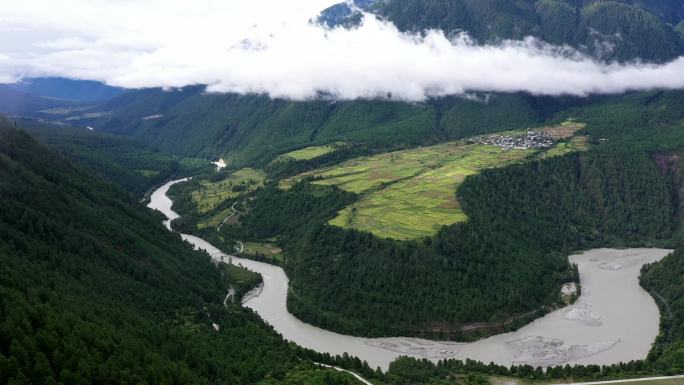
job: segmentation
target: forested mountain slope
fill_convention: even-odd
[[[657,340],[651,355],[658,360],[663,367],[678,368],[681,372],[684,368],[684,248],[680,248],[659,263],[645,268],[641,279],[642,285],[653,294],[660,307],[661,313],[661,333]]]
[[[469,98],[451,97],[429,100],[423,103],[407,103],[396,101],[361,100],[355,101],[295,101],[271,99],[266,96],[227,94],[206,94],[203,87],[187,87],[179,90],[165,91],[158,89],[133,90],[113,99],[99,109],[107,116],[83,121],[99,130],[129,136],[168,153],[183,156],[210,158],[222,157],[237,168],[244,165],[264,167],[280,154],[303,147],[340,142],[369,145],[378,150],[426,145],[473,136],[477,134],[541,126],[547,122],[562,121],[558,116],[577,117],[586,109],[593,111],[606,109],[623,108],[626,116],[639,119],[639,111],[661,101],[667,103],[668,109],[661,119],[671,119],[670,114],[681,112],[676,103],[684,100],[684,93],[678,91],[664,92],[647,92],[613,96],[571,97],[541,97],[522,93],[506,94],[484,94]]]
[[[120,186],[135,197],[141,196],[152,187],[165,181],[177,173],[186,172],[210,165],[208,161],[181,158],[162,153],[136,140],[120,136],[88,130],[84,128],[60,127],[19,120],[19,125],[54,152],[68,159],[83,169]]]
[[[263,166],[282,153],[307,146],[337,142],[366,143],[379,149],[429,144],[472,136],[481,133],[538,126],[558,112],[568,108],[587,104],[605,99],[604,97],[586,98],[560,98],[536,97],[525,94],[504,94],[482,95],[472,99],[449,97],[416,104],[393,101],[305,101],[272,100],[265,96],[226,94],[205,94],[202,87],[187,87],[177,91],[164,91],[157,89],[130,91],[100,107],[109,115],[88,122],[97,129],[132,136],[164,151],[180,155],[210,157],[226,156],[226,160],[237,165],[250,165]]]
[[[235,275],[244,281],[246,273],[240,269],[214,266],[207,255],[193,251],[191,247],[160,225],[161,218],[145,209],[123,192],[76,168],[39,145],[24,132],[15,129],[5,121],[0,121],[0,383],[43,384],[74,383],[128,384],[199,383],[287,383],[291,371],[308,383],[354,383],[349,375],[319,369],[296,356],[295,351],[251,312],[236,305],[225,307],[220,303],[229,285],[241,286]],[[220,328],[217,332],[212,326],[212,321]]]
[[[526,366],[508,368],[469,361],[464,363],[458,360],[446,360],[435,364],[426,360],[418,360],[406,357],[397,360],[391,364],[387,377],[388,383],[401,384],[421,384],[425,385],[442,384],[455,377],[470,373],[467,378],[473,378],[473,373],[479,373],[483,375],[506,376],[554,382],[566,382],[593,381],[681,374],[684,370],[684,248],[680,247],[657,264],[647,265],[642,269],[641,284],[654,298],[660,307],[661,315],[661,331],[646,360],[610,365],[570,365],[549,368],[545,371]],[[668,156],[668,162],[658,161],[659,165],[681,165],[676,157]],[[674,167],[669,170],[679,173]]]
[[[537,37],[551,44],[571,46],[599,59],[626,61],[638,59],[660,62],[670,60],[682,54],[684,50],[682,38],[673,28],[684,18],[684,3],[680,0],[641,1],[635,0],[606,1],[602,0],[458,0],[452,1],[430,0],[408,0],[374,1],[369,5],[359,2],[360,8],[365,9],[391,21],[404,31],[418,31],[428,29],[439,29],[448,33],[464,31],[480,42],[494,42],[504,39],[520,40],[528,36]],[[345,6],[336,6],[324,11],[320,20],[328,25],[353,24],[360,21],[360,14],[343,10]]]
[[[460,337],[460,326],[479,321],[500,321],[555,302],[560,284],[571,279],[565,256],[573,250],[609,245],[618,246],[657,244],[672,237],[673,229],[671,186],[667,177],[659,175],[654,162],[642,154],[595,154],[569,156],[484,172],[466,180],[459,190],[459,199],[470,220],[466,223],[446,227],[434,238],[421,243],[399,242],[378,239],[369,234],[326,226],[283,237],[291,256],[287,265],[292,273],[290,307],[295,314],[308,321],[343,331],[366,334],[412,334]],[[288,210],[285,201],[294,202],[294,197],[281,201],[284,210]],[[387,320],[385,314],[393,314],[393,320]],[[272,207],[271,215],[280,212]]]
[[[663,245],[676,246],[681,242],[682,224],[677,174],[661,163],[670,156],[680,156],[684,144],[681,93],[656,93],[635,94],[586,108],[569,110],[562,113],[590,122],[583,132],[590,135],[595,149],[587,153],[547,159],[485,172],[467,178],[458,191],[458,200],[469,218],[468,222],[446,227],[435,237],[409,242],[385,240],[367,233],[324,225],[335,213],[359,197],[331,188],[315,187],[305,181],[288,191],[269,186],[253,195],[237,223],[224,225],[218,233],[213,228],[201,234],[229,247],[234,239],[270,241],[275,236],[286,253],[285,266],[291,281],[290,310],[308,322],[344,332],[371,335],[423,335],[442,338],[471,338],[460,331],[463,325],[480,321],[501,321],[556,303],[559,284],[573,277],[565,257],[574,250],[601,246]],[[198,231],[194,215],[182,207],[184,218],[178,223],[187,231]],[[229,207],[231,201],[217,207],[218,212]],[[482,327],[482,334],[499,331]]]

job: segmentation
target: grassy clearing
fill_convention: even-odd
[[[231,283],[247,283],[254,284],[258,283],[260,279],[259,274],[254,272],[247,269],[241,268],[232,264],[227,263],[221,267],[223,267],[225,272]]]
[[[142,175],[147,178],[155,177],[159,175],[161,171],[157,170],[142,169],[140,170],[135,170],[138,172]]]
[[[576,123],[565,123],[559,126],[541,128],[561,140],[556,147],[546,150],[522,149],[507,150],[494,146],[475,143],[453,142],[432,146],[352,159],[337,165],[308,172],[280,182],[280,188],[288,188],[304,177],[315,177],[314,184],[325,185],[335,185],[344,190],[361,194],[360,200],[340,211],[330,224],[346,228],[353,228],[371,232],[378,236],[399,239],[415,239],[433,235],[443,226],[467,220],[467,216],[461,209],[455,195],[456,187],[469,175],[475,174],[483,169],[500,167],[522,161],[531,156],[555,156],[587,148],[586,137],[571,137],[583,125]],[[524,130],[504,133],[511,136],[521,134]]]
[[[249,191],[252,191],[263,185],[266,177],[262,171],[249,168],[245,168],[234,172],[224,179],[217,182],[206,180],[200,180],[200,188],[192,192],[192,199],[195,203],[200,214],[209,212],[225,201],[236,197]],[[217,215],[210,220],[213,224],[216,219],[220,223],[225,217],[218,219],[219,215]]]
[[[541,158],[545,158],[555,156],[559,156],[574,152],[581,151],[586,151],[588,148],[588,137],[584,136],[575,136],[566,141],[560,142],[553,148],[546,151],[541,154]]]
[[[200,229],[208,227],[218,228],[223,221],[233,213],[233,211],[230,207],[226,209],[221,211],[212,216],[206,221],[202,221],[197,224],[197,228]]]
[[[253,255],[260,254],[266,256],[266,257],[275,259],[279,261],[283,261],[282,249],[273,244],[269,243],[249,242],[244,242],[243,245],[244,245],[243,254],[249,254]]]
[[[313,146],[290,152],[280,155],[276,160],[297,160],[295,161],[308,160],[313,159],[332,152],[336,150],[336,147],[332,145],[326,145],[324,146]]]
[[[195,170],[203,168],[212,165],[206,159],[196,158],[189,158],[183,157],[185,158],[180,158],[180,162],[181,170]]]
[[[240,299],[250,290],[261,282],[261,277],[258,273],[230,264],[226,262],[226,263],[220,265],[223,274],[226,279],[228,284],[236,290],[236,300],[232,303],[240,303]]]
[[[563,122],[559,125],[555,126],[544,127],[540,129],[540,131],[547,132],[560,139],[566,139],[574,136],[576,132],[585,127],[586,124],[569,120]]]

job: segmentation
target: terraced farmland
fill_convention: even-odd
[[[230,208],[221,211],[213,215],[207,219],[199,222],[197,225],[197,228],[200,229],[207,227],[218,228],[221,224],[226,218],[230,219],[231,215],[235,212]],[[226,221],[229,222],[231,221]]]
[[[242,253],[250,255],[260,254],[264,256],[275,260],[281,262],[283,262],[282,249],[271,243],[253,242],[243,242],[243,249]]]
[[[398,239],[414,239],[434,235],[442,226],[467,220],[467,216],[461,209],[455,194],[457,186],[469,175],[477,173],[482,169],[500,167],[524,160],[529,157],[543,156],[547,153],[557,155],[579,150],[585,147],[586,139],[571,138],[549,149],[518,149],[506,150],[496,146],[476,143],[454,142],[427,147],[382,154],[370,157],[361,157],[333,166],[316,170],[281,181],[280,186],[285,189],[302,178],[311,176],[317,179],[311,183],[323,185],[335,185],[344,190],[361,194],[360,200],[340,211],[329,224],[373,232],[376,236]]]
[[[215,182],[206,179],[200,181],[200,187],[192,192],[192,199],[196,204],[198,212],[202,214],[206,213],[214,209],[224,201],[235,197],[247,191],[256,189],[264,184],[265,176],[262,171],[249,168],[243,168],[232,173],[225,179]]]
[[[293,151],[280,155],[276,160],[308,160],[316,158],[334,151],[337,149],[334,145],[326,145],[324,146],[314,146],[308,147],[298,150]]]

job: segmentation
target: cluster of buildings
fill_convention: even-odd
[[[555,143],[555,137],[549,133],[542,131],[538,132],[532,131],[528,131],[520,135],[512,136],[499,134],[487,135],[475,137],[468,139],[467,143],[472,144],[474,143],[492,145],[500,147],[506,150],[520,149],[518,150],[531,149],[548,148],[553,146]]]

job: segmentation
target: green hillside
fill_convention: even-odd
[[[662,368],[674,368],[678,372],[684,371],[684,283],[682,279],[684,275],[684,249],[680,249],[659,263],[645,268],[641,281],[643,286],[652,294],[660,306],[662,320],[661,331],[650,357],[656,360]]]
[[[462,326],[479,321],[498,321],[556,304],[560,284],[573,278],[565,257],[574,250],[602,246],[666,245],[678,230],[673,217],[672,182],[669,175],[658,172],[657,163],[645,153],[614,152],[608,146],[605,151],[551,158],[496,170],[488,170],[467,179],[460,187],[458,199],[470,221],[443,228],[437,236],[414,242],[384,240],[367,233],[324,225],[342,208],[359,198],[331,187],[317,186],[304,182],[284,191],[272,186],[257,192],[237,224],[226,225],[220,230],[200,233],[218,244],[231,239],[266,240],[275,237],[286,253],[285,265],[290,281],[289,307],[300,319],[337,331],[365,335],[417,335],[429,337],[465,339],[502,331],[484,328],[474,335],[461,333]],[[514,325],[523,324],[536,314],[529,314]]]
[[[193,231],[230,250],[236,240],[272,243],[274,237],[285,254],[284,264],[291,280],[290,310],[304,320],[333,330],[364,335],[420,335],[439,338],[474,338],[459,332],[463,326],[476,322],[505,320],[556,304],[558,287],[572,273],[564,257],[573,250],[598,246],[676,245],[682,233],[673,216],[679,207],[671,192],[674,183],[670,174],[659,172],[656,154],[681,152],[684,92],[650,92],[600,99],[591,104],[567,109],[557,114],[556,119],[576,118],[588,124],[577,133],[589,136],[593,150],[585,154],[543,159],[468,176],[458,188],[450,187],[468,221],[432,231],[435,236],[407,241],[392,241],[358,230],[346,230],[326,225],[332,220],[345,206],[358,209],[347,213],[365,221],[361,230],[375,231],[378,223],[396,215],[401,223],[402,210],[385,200],[394,180],[401,182],[432,163],[416,154],[429,153],[431,146],[397,152],[409,156],[405,161],[389,152],[330,165],[302,176],[310,176],[286,191],[270,185],[239,200],[238,214],[218,231],[197,229],[197,223],[207,223],[216,214],[226,218],[232,202],[225,202],[201,217],[190,207],[178,207],[184,218],[177,223],[185,231]],[[412,191],[430,190],[429,180],[405,183],[394,201],[402,207],[415,207],[407,198]],[[415,226],[421,219],[404,215],[401,226]],[[447,223],[457,222],[463,218],[452,212],[453,217]],[[337,185],[353,194],[321,185]],[[389,312],[397,316],[390,322],[384,315]],[[482,334],[502,331],[483,329]],[[299,178],[280,183],[290,185]],[[524,324],[529,318],[523,317],[518,324]],[[437,151],[437,159],[447,151]]]
[[[420,242],[398,242],[378,239],[367,233],[310,225],[307,232],[284,233],[281,238],[289,257],[286,263],[291,279],[290,309],[302,319],[340,331],[366,335],[421,335],[442,338],[463,338],[460,326],[479,321],[499,321],[553,304],[558,300],[556,293],[562,282],[570,279],[565,256],[573,250],[602,246],[618,246],[662,244],[673,236],[671,188],[667,177],[659,175],[654,162],[642,154],[591,154],[562,157],[489,171],[466,179],[459,189],[459,201],[470,221],[443,228],[436,237]],[[283,211],[291,210],[285,202],[293,202],[296,197],[282,198]],[[271,206],[271,216],[277,215],[280,211]],[[388,313],[394,314],[392,320],[385,318]]]
[[[104,179],[112,182],[122,187],[134,196],[141,196],[152,187],[179,173],[193,172],[211,166],[208,160],[178,157],[163,153],[139,141],[124,137],[96,131],[89,131],[83,128],[59,127],[20,120],[18,124],[26,129],[29,133],[52,151],[68,159],[80,167]]]
[[[202,87],[190,87],[175,91],[147,90],[130,91],[102,106],[107,116],[83,121],[101,131],[129,136],[151,147],[176,156],[211,159],[224,158],[231,167],[273,168],[272,161],[282,154],[309,147],[330,145],[341,141],[356,148],[365,147],[361,152],[341,151],[323,160],[350,155],[358,155],[433,144],[470,137],[480,134],[543,126],[576,117],[585,110],[594,111],[625,104],[626,116],[642,119],[634,116],[644,105],[661,100],[682,100],[682,92],[647,92],[615,96],[571,97],[557,98],[533,96],[521,93],[481,95],[481,99],[449,97],[414,104],[391,101],[314,101],[300,102],[270,99],[265,96],[202,93]],[[679,112],[673,103],[669,114]],[[671,119],[666,113],[661,119]]]
[[[2,121],[0,125],[0,293],[0,384],[62,384],[75,383],[136,384],[227,383],[234,384],[273,383],[352,384],[356,381],[349,375],[321,369],[299,358],[294,350],[250,311],[235,305],[224,307],[220,302],[231,284],[244,293],[245,274],[234,269],[215,268],[207,255],[195,251],[160,225],[160,216],[154,215],[119,190],[78,169],[39,145],[25,133]],[[254,284],[258,277],[251,277],[247,280]]]
[[[362,194],[358,201],[340,211],[330,224],[346,228],[368,231],[381,238],[406,239],[416,239],[435,235],[443,226],[468,220],[453,192],[467,176],[476,174],[483,169],[501,167],[535,157],[558,155],[580,150],[587,137],[563,138],[562,135],[572,136],[582,125],[569,123],[564,126],[550,127],[535,130],[539,136],[549,138],[548,147],[534,148],[531,141],[519,148],[506,148],[488,143],[492,138],[504,141],[528,137],[526,132],[512,131],[497,135],[472,138],[468,140],[356,158],[342,163],[301,174],[281,181],[280,186],[285,188],[300,180],[310,178],[315,185],[334,185],[346,191]]]
[[[270,99],[264,96],[216,95],[206,95],[198,92],[186,97],[174,107],[158,112],[164,116],[155,120],[142,120],[149,112],[139,113],[140,101],[119,106],[112,117],[93,122],[96,127],[112,132],[129,134],[168,152],[192,156],[201,155],[209,157],[223,156],[228,163],[247,164],[256,162],[266,164],[280,154],[309,146],[332,143],[337,141],[415,144],[429,140],[425,133],[434,127],[434,113],[430,108],[390,102],[355,102],[333,103],[324,101],[296,102]],[[157,99],[148,103],[155,106],[158,100],[172,97],[168,93],[158,90]],[[172,94],[185,91],[171,91]]]
[[[455,97],[449,97],[416,104],[388,101],[353,101],[339,102],[317,101],[299,102],[269,99],[265,96],[243,96],[232,94],[205,94],[195,87],[176,91],[148,90],[131,91],[101,107],[109,115],[88,122],[99,130],[130,136],[163,151],[181,156],[212,158],[222,157],[234,167],[250,166],[265,167],[281,154],[308,147],[326,145],[342,142],[352,145],[367,144],[375,151],[436,143],[473,136],[478,134],[539,126],[560,111],[596,101],[603,98],[561,98],[535,97],[524,94],[491,94],[478,101]],[[154,119],[144,119],[150,116],[159,116]]]
[[[245,6],[235,11],[244,26],[213,25],[225,8],[176,6],[153,13],[161,34],[173,19],[200,36],[212,30],[225,32],[176,57],[178,50],[191,44],[193,35],[136,38],[133,34],[111,34],[116,28],[137,27],[149,5],[122,27],[110,16],[97,21],[98,11],[124,12],[130,8],[92,7],[72,15],[74,21],[93,19],[93,25],[67,25],[31,8],[12,6],[10,24],[38,18],[35,32],[13,27],[3,33],[13,38],[0,55],[1,79],[28,76],[16,85],[0,84],[0,119],[0,385],[136,384],[348,385],[361,383],[346,368],[378,385],[541,385],[684,373],[684,90],[650,90],[585,96],[547,96],[518,92],[474,92],[405,102],[392,94],[370,99],[338,100],[323,87],[318,96],[302,100],[270,98],[267,94],[214,93],[191,79],[231,80],[249,60],[281,55],[301,30],[319,22],[322,45],[353,44],[370,32],[372,39],[317,61],[321,48],[304,59],[320,81],[331,58],[350,52],[341,60],[358,72],[354,52],[375,43],[381,56],[384,46],[373,39],[397,34],[385,24],[349,33],[325,28],[358,28],[365,14],[396,26],[408,45],[437,29],[453,42],[465,33],[480,50],[520,43],[578,62],[562,70],[573,72],[585,64],[607,70],[595,90],[614,87],[624,73],[668,69],[661,64],[684,60],[684,0],[341,0],[302,26],[293,25],[304,7],[296,4],[282,25],[271,19],[254,22],[270,10]],[[568,262],[568,255],[592,248],[662,247],[675,250],[661,261],[643,267],[640,283],[660,307],[661,329],[646,359],[609,365],[569,365],[547,368],[445,359],[436,362],[411,357],[448,355],[424,344],[394,350],[417,354],[397,358],[384,373],[353,357],[314,352],[285,339],[239,299],[269,278],[236,265],[214,262],[206,252],[194,249],[178,233],[198,235],[225,252],[281,266],[287,274],[287,310],[300,321],[329,331],[360,337],[410,337],[469,342],[515,330],[577,299],[560,291],[567,282],[579,285],[579,267]],[[173,232],[162,226],[163,215],[142,204],[153,187],[184,176],[189,179],[168,189],[179,217],[173,221]],[[96,81],[27,77],[37,75],[94,77],[115,84],[193,84],[177,88],[118,89]],[[427,63],[433,79],[451,58],[440,44],[421,46],[442,59]],[[270,89],[269,76],[258,76],[270,63],[259,63],[243,89]],[[565,346],[572,361],[577,350],[596,353],[616,337],[594,346]],[[554,351],[512,350],[516,363]],[[288,79],[290,88],[310,85],[305,76]],[[506,53],[496,56],[505,67],[520,65]],[[66,68],[62,59],[78,56],[85,60]],[[210,57],[220,60],[210,65],[189,60]],[[403,72],[400,80],[411,86],[411,71]],[[487,89],[511,89],[504,82]],[[219,66],[227,57],[241,62]],[[23,40],[36,44],[15,50]],[[539,75],[542,84],[555,76]],[[393,347],[365,340],[373,347]]]

